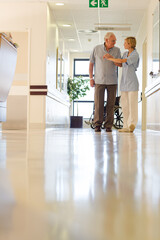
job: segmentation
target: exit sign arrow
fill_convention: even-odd
[[[89,7],[92,8],[98,8],[98,1],[99,3],[99,7],[102,8],[108,8],[108,0],[89,0]]]
[[[93,8],[94,7],[98,7],[98,0],[89,0],[89,7]]]

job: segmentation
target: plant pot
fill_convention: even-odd
[[[70,116],[70,128],[83,128],[83,116]]]

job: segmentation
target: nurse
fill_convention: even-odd
[[[138,79],[136,73],[137,69],[139,65],[139,55],[136,50],[136,41],[135,37],[127,37],[124,42],[124,48],[128,50],[123,55],[122,59],[116,59],[112,56],[108,54],[104,54],[103,58],[113,62],[116,63],[120,63],[122,67],[122,75],[120,87],[121,93],[121,103],[123,114],[123,128],[118,131],[121,132],[133,132],[137,124],[138,120],[138,94],[139,86]]]

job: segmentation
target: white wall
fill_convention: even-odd
[[[46,69],[46,81],[48,86],[49,96],[51,97],[47,97],[46,102],[46,122],[47,126],[55,126],[59,125],[60,126],[64,126],[69,125],[69,106],[70,106],[66,88],[69,69],[69,57],[67,51],[65,51],[65,46],[64,41],[61,37],[59,31],[59,30],[54,19],[53,14],[49,7],[47,9],[47,48]],[[65,74],[64,79],[65,77],[65,89],[62,91],[56,88],[56,75],[57,55],[57,49],[61,55],[62,54],[64,60],[65,68],[64,72]]]
[[[0,3],[0,31],[5,32],[23,32],[27,31],[29,35],[28,43],[29,49],[28,55],[29,59],[28,73],[28,78],[26,79],[26,73],[19,72],[19,76],[18,80],[20,81],[25,79],[27,82],[26,87],[29,95],[29,85],[41,85],[45,84],[46,80],[46,38],[47,16],[47,3],[41,3],[33,2],[35,3],[27,2],[22,2],[6,3],[2,2],[4,3]],[[33,122],[37,124],[41,127],[45,127],[45,122],[40,121],[45,113],[45,103],[40,107],[40,103],[35,105],[35,100],[39,98],[39,96],[35,97],[33,96],[29,96],[29,102],[27,100],[27,104],[34,105],[35,109],[33,110],[29,107],[28,118],[28,122],[31,127]],[[19,67],[20,71],[23,69],[23,62],[22,65]],[[46,98],[43,98],[44,103]],[[36,101],[37,103],[40,101]]]
[[[50,14],[50,11],[46,2],[15,2],[13,3],[0,3],[0,32],[10,32],[14,33],[17,32],[17,35],[13,34],[13,42],[15,40],[20,46],[18,50],[19,54],[16,72],[9,98],[14,98],[14,101],[8,101],[8,107],[7,109],[10,113],[9,124],[3,124],[8,128],[44,128],[49,124],[59,124],[63,125],[69,124],[69,108],[68,97],[65,92],[60,92],[56,88],[56,50],[58,46],[65,59],[65,65],[69,70],[68,63],[68,54],[65,50],[64,45],[64,41],[60,39],[59,32],[53,18],[53,14]],[[49,97],[41,95],[30,95],[30,85],[48,85]],[[14,114],[13,107],[13,102],[19,105],[19,110],[17,110],[23,114]],[[27,43],[24,35],[20,40],[20,36],[22,32],[27,34]],[[56,109],[61,109],[61,111],[56,111]],[[65,78],[67,82],[67,74]],[[66,82],[65,84],[65,90],[66,92]],[[24,111],[20,111],[22,107]],[[14,118],[14,124],[12,123]]]
[[[149,74],[152,70],[152,53],[153,23],[153,14],[155,9],[158,4],[159,0],[151,0],[149,4],[145,14],[142,22],[141,23],[139,30],[137,34],[137,49],[140,55],[140,66],[138,69],[137,74],[139,79],[140,85],[140,91],[142,91],[143,70],[143,44],[146,39],[147,42],[147,49],[146,53],[147,57],[146,80],[146,86],[147,88],[151,88],[154,83],[155,79],[151,78]],[[147,113],[146,116],[147,128],[153,129],[156,130],[160,130],[160,118],[159,101],[160,101],[159,92],[153,92],[153,94],[147,97],[146,98],[146,104],[147,102],[146,109]],[[140,103],[139,106],[139,122],[140,124],[142,120],[141,115],[142,107]],[[145,98],[145,93],[144,96]]]
[[[28,32],[11,32],[13,42],[18,43],[19,46],[17,50],[17,61],[15,73],[11,89],[10,90],[9,95],[7,99],[7,121],[3,123],[3,129],[26,129],[27,127],[27,123],[29,112],[28,106],[29,94],[28,88],[29,90],[29,73],[28,64],[29,66],[28,55],[29,51],[28,46]]]
[[[47,23],[46,19],[47,11],[46,13],[47,3],[36,3],[18,2],[10,3],[0,3],[0,31],[5,31],[12,32],[30,30],[30,84],[45,84],[45,75],[46,69],[45,65],[46,47],[46,23]]]

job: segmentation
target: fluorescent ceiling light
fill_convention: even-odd
[[[55,5],[59,6],[63,6],[65,4],[63,3],[56,3]]]
[[[112,27],[103,26],[99,27],[95,27],[95,30],[100,31],[98,30],[107,31],[129,31],[132,29],[129,27]]]
[[[76,40],[72,38],[70,39],[66,39],[69,41],[74,41]]]
[[[110,26],[131,26],[132,24],[116,23],[96,23],[93,25],[103,26],[107,26],[105,25]]]
[[[66,27],[71,27],[71,25],[69,24],[64,24],[61,26]]]
[[[82,29],[77,31],[80,33],[96,33],[98,31],[96,30],[84,30]]]

